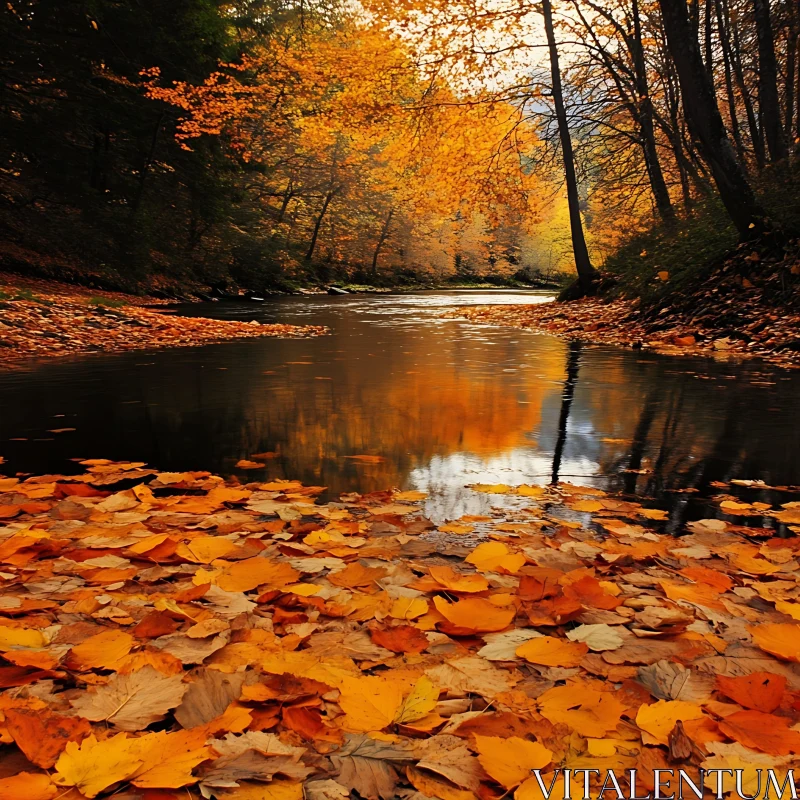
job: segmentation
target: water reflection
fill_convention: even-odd
[[[266,452],[274,454],[259,472],[238,472],[242,480],[288,476],[329,487],[332,493],[399,487],[429,490],[429,511],[437,520],[486,511],[497,498],[465,491],[465,483],[546,483],[556,476],[562,480],[671,498],[684,516],[695,512],[674,489],[694,488],[701,497],[713,482],[744,476],[777,484],[800,483],[797,420],[800,375],[752,365],[737,367],[710,362],[670,359],[630,351],[570,345],[553,338],[439,319],[442,306],[465,302],[542,301],[543,296],[452,292],[387,297],[289,298],[265,306],[220,304],[209,309],[216,315],[329,324],[332,336],[314,340],[260,340],[173,351],[90,357],[31,366],[28,370],[0,375],[0,454],[8,460],[7,471],[65,471],[75,456],[144,460],[166,470],[205,469],[234,475],[237,460]],[[377,464],[347,457],[356,455],[382,456]],[[67,427],[75,432],[50,433]]]

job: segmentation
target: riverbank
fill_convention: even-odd
[[[775,504],[755,502],[764,488],[720,484],[712,518],[689,522],[682,538],[660,534],[668,512],[582,486],[474,485],[472,491],[518,500],[517,507],[435,526],[424,517],[424,492],[390,491],[344,495],[337,503],[317,503],[321,489],[289,480],[228,482],[207,472],[160,473],[144,464],[91,459],[82,474],[0,478],[0,632],[4,694],[1,796],[51,800],[60,793],[87,799],[131,786],[140,790],[181,790],[181,796],[283,800],[420,796],[464,800],[511,795],[520,800],[541,796],[531,769],[546,771],[577,763],[637,770],[639,786],[653,791],[653,769],[669,769],[677,757],[689,773],[730,763],[752,763],[796,749],[800,679],[795,586],[797,537],[777,538],[774,526],[796,533],[800,516],[786,492],[774,492]]]
[[[595,298],[530,305],[477,306],[460,308],[446,315],[482,324],[509,326],[568,339],[642,349],[668,355],[712,357],[721,360],[759,359],[783,367],[800,368],[800,312],[784,305],[774,305],[763,301],[760,291],[752,285],[748,288],[740,283],[736,292],[730,294],[710,286],[706,295],[695,304],[683,302],[673,307],[643,308],[639,300]]]
[[[319,326],[301,326],[220,320],[179,316],[157,307],[168,301],[104,291],[91,291],[58,282],[0,273],[0,364],[8,364],[28,359],[50,358],[89,352],[106,352],[191,346],[238,339],[266,337],[305,337],[325,334],[328,330]]]

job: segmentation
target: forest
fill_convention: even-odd
[[[76,2],[13,0],[4,11],[0,33],[3,152],[0,261],[6,269],[115,289],[158,291],[190,286],[206,291],[290,289],[338,282],[380,285],[512,280],[566,282],[577,269],[586,290],[601,270],[639,295],[694,277],[744,239],[788,248],[800,218],[794,154],[800,126],[798,11],[794,3],[763,0],[640,0],[527,2],[338,2],[334,0],[207,0]]]

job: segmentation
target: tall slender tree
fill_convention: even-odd
[[[780,105],[777,83],[778,72],[770,13],[769,0],[753,0],[753,4],[759,55],[759,81],[758,85],[760,110],[770,161],[774,163],[787,157],[788,151],[783,135]]]
[[[589,294],[598,278],[598,274],[591,262],[585,238],[581,213],[574,154],[564,99],[558,53],[553,22],[552,6],[550,0],[542,0],[542,11],[548,45],[552,87],[552,94],[558,127],[567,192],[572,246],[580,293]]]

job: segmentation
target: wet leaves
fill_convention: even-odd
[[[516,800],[542,796],[529,771],[548,773],[568,764],[588,763],[639,769],[644,776],[677,760],[689,767],[776,764],[800,752],[800,668],[793,608],[800,605],[799,545],[792,538],[771,541],[769,529],[742,528],[722,520],[692,521],[682,540],[657,535],[640,520],[659,524],[659,514],[641,515],[641,506],[586,487],[509,487],[507,492],[526,497],[527,509],[482,518],[467,547],[420,524],[421,495],[387,492],[320,506],[311,499],[318,491],[290,481],[229,485],[206,473],[156,473],[144,465],[88,461],[86,475],[1,479],[0,505],[15,509],[0,526],[0,730],[6,762],[2,797],[106,797],[125,787],[231,800],[344,800],[351,793],[373,800],[420,794],[442,800],[472,800],[514,792]],[[560,519],[552,511],[560,506],[595,518],[592,528]]]

